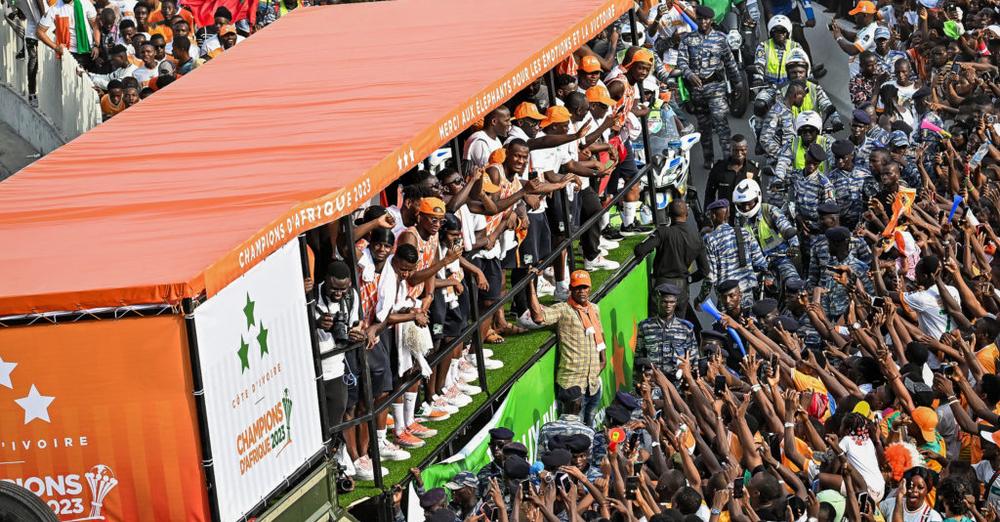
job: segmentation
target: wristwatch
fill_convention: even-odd
[[[851,326],[851,327],[853,330],[857,330],[861,329],[862,326],[860,322],[854,322]]]
[[[720,510],[717,508],[712,508],[711,511],[711,515],[721,515],[721,510]]]

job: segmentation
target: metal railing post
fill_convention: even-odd
[[[565,237],[570,239],[566,247],[567,263],[569,272],[571,273],[576,270],[576,266],[575,253],[573,243],[574,227],[572,217],[572,211],[566,191],[562,189],[557,192],[563,209],[566,230],[562,233]],[[568,279],[569,274],[566,275]]]
[[[490,396],[487,381],[485,362],[483,355],[482,337],[480,327],[481,321],[478,298],[479,290],[476,284],[469,285],[470,313],[475,328],[472,334],[472,348],[476,356],[476,362],[479,385],[483,392]],[[475,280],[469,276],[470,274],[466,273],[466,280],[472,282]]]
[[[323,375],[315,315],[315,310],[317,295],[318,282],[314,280],[312,289],[306,293],[307,298],[306,309],[310,338],[311,349],[313,354],[314,370],[320,409],[320,418],[324,444],[328,450],[333,439],[330,429],[330,421],[328,417],[326,404],[327,400]],[[300,249],[300,257],[303,273],[313,277],[313,267],[309,265],[308,259],[306,238],[303,234],[298,237]]]

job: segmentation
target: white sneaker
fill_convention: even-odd
[[[464,357],[460,359],[459,368],[459,379],[466,382],[470,382],[478,379],[478,371],[474,363],[470,362],[471,361]]]
[[[621,267],[619,263],[605,258],[604,256],[599,256],[593,260],[585,260],[584,267],[586,271],[604,270],[615,270]]]
[[[458,390],[459,390],[466,395],[471,397],[479,394],[483,391],[480,387],[471,384],[459,382],[457,385]]]
[[[380,445],[379,450],[381,458],[387,461],[402,461],[410,459],[411,455],[408,451],[404,450],[395,444],[389,441],[385,441]]]
[[[457,388],[453,387],[444,391],[444,400],[451,405],[460,408],[466,406],[472,402],[472,398],[464,394]]]
[[[568,300],[569,295],[569,291],[568,286],[564,287],[557,284],[554,291],[553,296],[553,300],[563,302]]]
[[[29,94],[28,98],[30,106],[37,109],[39,106],[38,98],[36,94]]]
[[[538,296],[548,296],[552,295],[555,290],[555,286],[543,277],[539,277],[537,281],[536,290]]]
[[[483,356],[487,358],[491,358],[494,354],[493,350],[484,347],[482,350]]]
[[[359,481],[374,481],[374,473],[371,459],[366,455],[354,462],[355,471],[354,478]],[[383,477],[387,476],[389,472],[387,468],[381,466],[381,472]]]
[[[603,248],[599,248],[599,256],[604,257],[602,256],[607,256],[609,253],[610,252],[606,249],[602,247]]]
[[[499,369],[504,367],[504,363],[501,361],[493,359],[488,359],[488,357],[485,361],[485,368],[488,370],[494,370]]]
[[[541,326],[534,322],[531,316],[530,310],[526,310],[517,320],[517,324],[523,328],[531,330],[535,330],[541,328]]]
[[[446,420],[450,417],[450,413],[443,409],[437,408],[426,402],[424,402],[421,407],[420,411],[417,415],[419,422],[434,422]]]
[[[445,411],[450,414],[454,414],[458,412],[459,408],[455,406],[448,403],[444,397],[438,396],[434,400],[431,404],[434,408],[441,409]]]
[[[620,246],[619,242],[602,237],[601,236],[599,246],[601,249],[612,250],[617,248]]]

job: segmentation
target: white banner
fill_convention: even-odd
[[[220,516],[222,521],[238,520],[323,446],[317,392],[298,241],[291,241],[196,309],[194,314],[200,357]]]

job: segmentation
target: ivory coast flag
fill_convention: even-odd
[[[896,228],[899,217],[903,214],[909,214],[916,199],[916,189],[912,188],[900,188],[897,192],[892,205],[892,215],[889,222],[882,234],[885,238],[891,237]]]
[[[20,485],[42,498],[63,522],[82,520],[133,521],[208,521],[207,496],[201,469],[201,456],[183,319],[178,315],[143,318],[92,320],[54,324],[44,321],[33,325],[0,329],[0,478]]]

